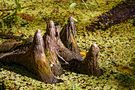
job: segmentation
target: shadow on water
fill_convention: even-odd
[[[133,71],[135,72],[135,58],[132,58],[131,61],[130,66],[132,67]],[[134,74],[135,76],[135,74],[134,72]]]
[[[121,2],[116,6],[112,8],[112,9],[107,12],[106,12],[101,15],[95,18],[97,19],[90,24],[91,25],[86,26],[87,30],[91,31],[99,29],[105,30],[109,28],[114,25],[118,24],[127,20],[135,17],[135,1],[133,0],[126,0]],[[133,22],[133,26],[134,24],[135,22]]]
[[[21,75],[22,76],[26,76],[33,79],[39,80],[39,78],[34,74],[29,71],[24,67],[20,65],[16,64],[11,63],[13,64],[1,63],[0,61],[0,71],[1,73],[2,69],[14,72]]]
[[[120,84],[121,86],[129,89],[129,90],[133,90],[131,89],[135,88],[135,58],[132,58],[131,63],[130,62],[129,67],[131,67],[131,70],[128,71],[131,72],[132,69],[132,73],[127,73],[119,72],[116,74],[115,79],[119,82],[119,86]],[[124,70],[125,69],[121,70],[124,71]]]
[[[62,68],[67,71],[76,73],[81,74],[87,74],[82,71],[83,67],[84,67],[82,62],[77,60],[72,60],[67,63],[69,64],[62,64]]]
[[[100,76],[104,74],[102,73],[104,73],[102,69],[101,70],[100,68],[101,72],[98,76],[98,74],[93,75],[95,74],[90,74],[89,72],[85,71],[89,69],[85,69],[87,68],[86,64],[84,64],[84,62],[76,60],[72,60],[67,63],[70,63],[66,65],[62,65],[63,69],[69,72],[74,72],[74,73],[86,75],[91,76],[95,76],[99,77]],[[86,67],[85,67],[85,66],[86,66]]]
[[[130,89],[134,87],[135,81],[135,76],[121,73],[118,73],[115,78],[119,83],[120,86]]]
[[[0,81],[0,90],[5,90],[5,86],[3,81],[1,79]]]

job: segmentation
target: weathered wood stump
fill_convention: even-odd
[[[54,24],[53,21],[50,21],[47,26],[46,32],[43,37],[44,38],[45,46],[45,53],[49,61],[51,68],[51,69],[54,74],[54,75],[58,76],[62,74],[62,68],[57,56],[57,35],[55,34],[57,34],[55,29],[56,29]]]
[[[6,41],[1,44],[0,47],[0,53],[4,53],[12,51],[18,46],[22,44],[22,42],[14,40],[9,40],[11,41]]]
[[[39,77],[41,77],[41,81],[42,80],[49,83],[54,83],[58,82],[58,79],[56,78],[51,70],[50,65],[49,67],[49,63],[45,55],[44,49],[45,51],[44,46],[44,41],[39,31],[35,34],[33,42],[34,44],[33,43],[34,47],[34,54],[35,58],[34,56],[35,60],[35,65],[37,70],[36,70],[38,73]]]
[[[49,36],[50,34],[52,39],[53,37],[52,41],[54,44],[53,43],[53,48],[55,48],[56,52],[56,53],[58,56],[59,57],[65,61],[68,62],[72,60],[76,60],[81,61],[83,60],[80,54],[77,53],[72,51],[66,47],[65,46],[62,42],[60,38],[60,30],[59,26],[55,26],[53,21],[50,21],[50,24],[48,28],[52,28],[51,29],[47,29],[47,32],[46,32]],[[46,33],[43,37],[45,38],[46,37]]]
[[[92,44],[88,52],[87,51],[86,57],[82,62],[76,61],[71,61],[69,65],[68,64],[68,68],[67,66],[66,69],[79,73],[90,75],[99,76],[103,74],[102,69],[99,68],[98,62],[98,58],[99,54],[98,56],[100,49],[99,51],[99,46],[98,48],[97,44],[93,43],[95,44]]]
[[[55,83],[59,81],[54,75],[50,68],[49,63],[45,55],[44,48],[44,42],[40,32],[40,30],[38,30],[35,34],[34,38],[33,43],[26,48],[24,47],[19,48],[11,52],[6,53],[2,54],[1,53],[0,60],[1,62],[14,63],[20,64],[24,66],[29,70],[37,75],[41,81],[49,83]]]
[[[60,35],[60,39],[61,37],[62,42],[67,48],[76,53],[79,55],[80,55],[80,52],[75,38],[76,32],[76,28],[74,22],[73,17],[69,17],[68,22],[64,27],[61,32]]]
[[[98,46],[95,44],[92,45],[84,60],[82,58],[80,54],[79,49],[77,45],[77,43],[75,39],[75,31],[76,33],[74,22],[72,17],[70,17],[68,22],[60,33],[60,27],[55,25],[53,21],[50,21],[47,25],[47,27],[46,32],[42,38],[41,33],[41,31],[39,30],[35,33],[34,38],[24,44],[21,44],[21,42],[17,43],[19,42],[12,43],[13,47],[12,45],[9,49],[4,49],[0,51],[0,62],[12,63],[16,63],[22,65],[39,77],[40,80],[47,83],[56,83],[62,81],[62,80],[56,78],[56,76],[60,76],[63,72],[63,69],[61,65],[69,67],[72,68],[69,70],[72,70],[74,68],[80,72],[82,72],[89,75],[97,75],[97,76],[101,75],[102,72],[98,66],[98,62],[97,64],[99,50]],[[10,45],[10,43],[6,43],[2,45],[0,45],[1,47],[4,46]],[[71,62],[75,62],[76,65],[72,65],[73,63]],[[64,65],[63,64],[61,61],[65,62],[64,63]]]
[[[99,76],[102,75],[102,71],[99,67],[98,62],[98,55],[100,50],[98,46],[96,45],[98,44],[93,43],[95,44],[92,44],[87,54],[86,53],[86,58],[85,58],[83,63],[84,67],[82,67],[86,74],[91,75]]]

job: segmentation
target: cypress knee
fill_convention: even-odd
[[[52,72],[47,59],[44,52],[44,42],[40,32],[40,30],[38,30],[35,34],[34,39],[32,43],[25,46],[26,45],[17,46],[19,47],[13,50],[15,51],[11,51],[6,53],[1,53],[0,56],[0,60],[1,62],[12,63],[16,63],[22,65],[28,69],[30,71],[34,73],[38,76],[40,80],[46,83],[55,83],[60,81],[54,76],[54,74]]]
[[[94,45],[93,43],[89,50],[87,54],[86,53],[86,58],[84,60],[84,66],[86,73],[86,74],[91,75],[100,76],[102,74],[102,70],[99,68],[98,61],[98,55],[100,50],[98,46],[96,46],[98,45],[94,43]]]
[[[65,50],[69,55],[70,56],[74,57],[73,56],[75,57],[72,59],[78,59],[79,61],[83,61],[82,57],[81,57],[79,49],[75,38],[76,32],[76,28],[74,22],[73,17],[69,17],[68,22],[64,27],[60,33],[60,37],[61,41],[57,42],[59,43],[59,45],[61,45],[60,52],[64,52],[63,48],[64,49],[65,49]],[[71,52],[72,50],[72,53],[67,51],[64,47],[62,47],[64,46],[60,44],[62,43],[63,43],[65,47],[69,49]],[[62,53],[63,56],[66,56],[64,55],[66,54]]]
[[[74,52],[78,54],[80,53],[79,50],[78,46],[77,45],[76,39],[75,38],[76,32],[76,28],[74,22],[73,17],[69,17],[68,22],[64,27],[61,32],[60,35],[60,37],[64,45],[69,49]]]
[[[56,49],[57,51],[56,39],[56,35],[55,26],[53,22],[54,21],[50,21],[47,26],[46,32],[43,37],[44,37],[45,47],[45,51],[50,64],[52,72],[54,73],[54,75],[58,76],[62,74],[62,70],[63,71],[60,63],[58,59],[57,55],[56,51],[57,53]]]

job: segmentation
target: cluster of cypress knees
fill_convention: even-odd
[[[30,71],[36,75],[37,75],[38,79],[46,83],[57,83],[61,81],[63,80],[57,78],[58,75],[59,77],[62,73],[63,75],[63,69],[68,69],[72,71],[72,70],[76,72],[85,74],[90,75],[94,75],[98,76],[102,75],[102,71],[99,67],[97,61],[98,60],[99,48],[95,43],[91,45],[90,49],[89,50],[86,55],[85,59],[83,59],[81,55],[75,38],[76,34],[76,28],[74,23],[74,19],[71,17],[69,17],[68,22],[63,28],[60,32],[60,27],[55,25],[53,21],[49,21],[47,25],[46,33],[42,36],[41,34],[41,30],[37,30],[32,40],[29,40],[29,42],[25,44],[20,44],[20,43],[13,48],[6,51],[0,51],[0,62],[9,63],[14,63],[19,64],[25,67]],[[4,49],[4,45],[6,46],[7,45],[5,43],[3,46]]]

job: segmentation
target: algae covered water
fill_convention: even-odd
[[[69,1],[63,0],[56,1],[50,0],[42,2],[43,0],[39,1],[35,0],[27,1],[23,0],[19,0],[12,1],[4,0],[4,2],[0,1],[0,8],[2,9],[0,12],[0,28],[1,32],[13,34],[18,36],[22,35],[22,38],[28,38],[30,34],[33,36],[36,30],[40,29],[44,32],[46,32],[46,23],[48,20],[52,20],[56,23],[62,26],[66,23],[69,16],[73,16],[76,20],[77,34],[76,39],[81,52],[87,52],[94,41],[99,46],[100,50],[99,58],[98,62],[104,73],[103,75],[99,77],[86,75],[68,71],[65,70],[63,75],[57,78],[64,79],[64,82],[55,84],[46,84],[36,79],[38,78],[32,74],[23,67],[18,65],[12,64],[0,63],[0,88],[4,88],[8,90],[38,90],[36,89],[43,90],[124,90],[135,90],[135,32],[134,19],[129,19],[118,24],[112,26],[106,30],[98,29],[93,32],[87,30],[86,27],[87,26],[96,19],[97,16],[101,15],[101,14],[110,10],[118,4],[122,2],[122,0],[109,1],[101,0],[87,0],[86,2],[70,0]],[[6,41],[6,39],[0,39],[0,43]]]

